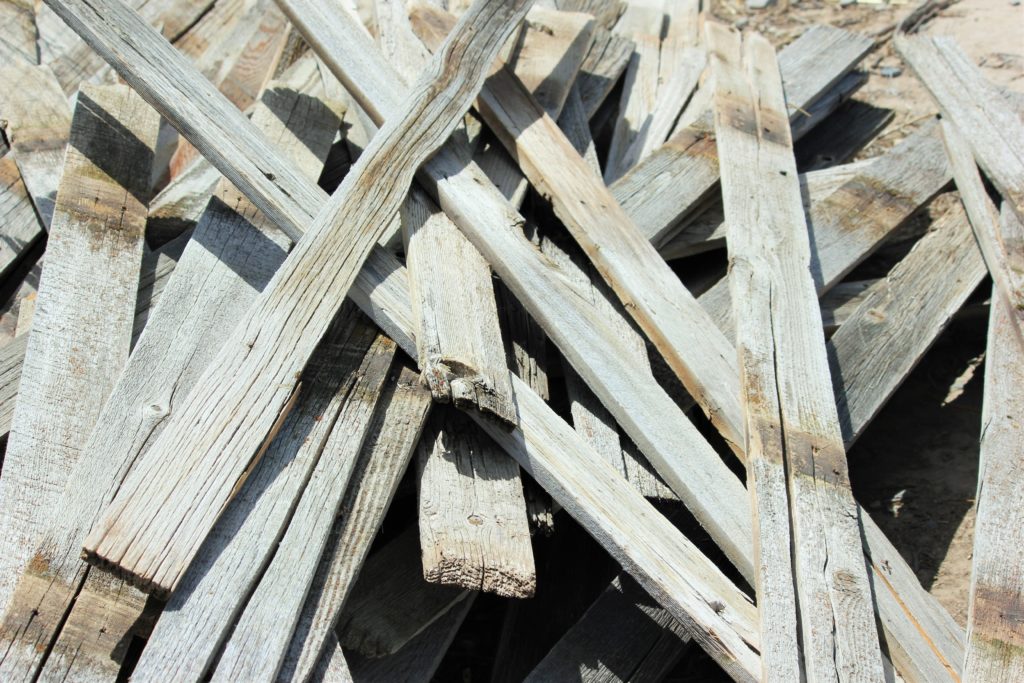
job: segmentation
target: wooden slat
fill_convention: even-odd
[[[896,47],[936,100],[945,118],[963,133],[977,161],[1020,219],[1024,222],[1024,124],[998,88],[986,79],[952,38],[898,34],[895,39]]]
[[[645,143],[652,113],[656,103],[658,92],[662,16],[660,12],[651,15],[657,19],[651,26],[643,27],[642,32],[628,34],[635,46],[624,80],[622,94],[603,175],[606,183],[610,184],[617,180],[640,159],[641,151]]]
[[[146,589],[162,593],[173,589],[243,473],[293,395],[300,372],[353,283],[366,258],[403,200],[416,169],[450,134],[482,82],[488,64],[531,4],[525,0],[497,7],[485,0],[466,13],[460,30],[435,60],[401,107],[375,137],[339,189],[233,333],[189,397],[124,484],[83,546],[90,561],[114,568]],[[207,465],[193,469],[181,466],[183,451]],[[217,406],[222,418],[213,422],[207,419],[209,406]],[[463,65],[457,72],[450,67],[454,62]]]
[[[331,655],[331,642],[335,643],[334,624],[374,540],[419,439],[425,416],[431,408],[431,396],[421,385],[417,373],[403,365],[382,401],[386,409],[378,411],[370,435],[352,475],[351,482],[332,536],[332,544],[324,555],[277,680],[301,682],[308,679],[320,661]]]
[[[723,203],[729,225],[729,269],[744,406],[748,481],[753,513],[759,614],[761,618],[763,677],[784,682],[800,678],[803,670],[811,680],[881,680],[883,675],[870,586],[864,564],[857,508],[850,489],[844,447],[832,391],[814,280],[808,227],[805,220],[781,80],[772,46],[757,33],[741,41],[739,34],[719,24],[708,24],[707,35],[715,84],[715,132],[721,156]]]
[[[28,342],[0,486],[0,499],[8,513],[3,517],[0,606],[9,607],[16,579],[26,564],[46,572],[46,558],[30,560],[84,443],[128,355],[143,246],[148,181],[159,117],[139,98],[125,87],[85,88],[79,96],[38,295],[39,302]],[[45,582],[36,585],[34,591],[45,590]]]
[[[712,133],[713,124],[709,113],[702,116],[693,124],[674,134],[671,139],[612,186],[613,194],[646,237],[657,245],[669,236],[681,218],[714,190],[718,179],[718,160]],[[848,73],[871,46],[871,41],[865,37],[830,27],[814,26],[780,53],[779,58],[792,123],[795,127],[813,101]]]
[[[4,33],[0,37],[0,60],[6,64],[18,61],[30,64],[39,64],[38,48],[36,44],[36,28],[34,3],[29,0],[0,0],[0,26],[4,26]]]
[[[977,504],[967,632],[967,650],[964,671],[965,681],[1015,681],[1024,676],[1024,641],[1021,628],[1022,580],[1024,573],[1024,554],[1016,537],[1022,524],[1021,488],[1022,406],[1021,388],[1024,384],[1024,360],[1013,322],[1006,307],[992,304],[987,344]],[[1016,223],[1010,230],[1018,240],[1024,238],[1024,231],[1011,210],[1003,203],[1003,224]],[[994,287],[993,300],[1000,294]]]
[[[5,278],[20,263],[22,258],[30,251],[44,233],[44,228],[35,211],[32,199],[27,190],[13,154],[9,153],[0,157],[0,278]]]
[[[25,603],[32,609],[9,615],[4,628],[19,634],[19,645],[52,641],[65,618],[74,624],[78,617],[67,616],[88,569],[79,559],[82,540],[112,498],[119,484],[177,409],[176,392],[189,392],[217,351],[224,330],[233,327],[284,259],[290,242],[224,179],[169,283],[167,301],[153,312],[148,325],[151,331],[140,340],[117,381],[90,437],[81,444],[82,453],[61,500],[69,514],[51,518],[39,551],[45,559],[47,588],[43,595],[27,594]],[[310,180],[316,177],[339,124],[339,114],[310,97],[280,86],[267,92],[253,119]],[[104,627],[116,643],[118,627],[130,626],[137,615],[126,614],[126,623],[107,618]],[[29,588],[41,579],[36,574],[26,574],[23,580]],[[294,81],[305,82],[309,74],[297,73]],[[116,605],[118,590],[109,592]]]
[[[11,146],[13,156],[21,172],[22,178],[44,226],[50,227],[68,139],[72,115],[61,88],[48,67],[15,62],[0,68],[0,82],[5,83],[0,95],[0,110],[5,121],[5,135]]]
[[[366,438],[397,349],[396,344],[379,334],[355,374],[356,382],[344,392],[344,402],[284,534],[275,552],[273,560],[260,579],[221,653],[212,680],[217,681],[253,680],[276,673],[286,652],[337,515],[358,455]]]
[[[584,13],[592,15],[602,29],[612,29],[624,10],[625,3],[621,0],[554,0],[554,4],[559,10]]]
[[[599,27],[594,33],[594,39],[582,65],[578,80],[583,107],[587,114],[588,119],[594,116],[614,87],[629,64],[634,48],[633,42],[620,34]]]
[[[999,295],[994,303],[1005,307],[1016,330],[1019,343],[1024,347],[1024,257],[1019,250],[1020,244],[1013,242],[1014,235],[1004,235],[997,208],[988,196],[966,138],[959,129],[945,119],[941,122],[943,138],[957,188],[986,265]],[[1015,209],[1010,202],[1010,211]]]

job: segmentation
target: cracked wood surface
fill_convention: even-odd
[[[808,225],[805,220],[782,85],[774,50],[759,33],[745,37],[719,24],[707,24],[707,35],[715,92],[715,131],[721,158],[723,204],[728,223],[729,279],[742,387],[746,459],[755,537],[756,584],[762,637],[762,678],[786,682],[806,676],[815,681],[876,681],[884,678],[871,590],[864,562],[857,506],[850,489],[845,452],[833,395],[814,280]]]
[[[300,372],[409,189],[415,170],[452,132],[481,85],[487,66],[530,5],[527,0],[510,4],[482,0],[465,14],[458,30],[388,122],[378,132],[342,184],[231,335],[184,404],[128,477],[83,546],[89,560],[120,572],[146,590],[164,594],[172,590],[268,433],[288,410]],[[196,471],[184,467],[178,461],[184,451],[197,465]],[[236,381],[224,382],[221,377],[235,377]]]
[[[0,488],[0,500],[4,501],[2,576],[0,606],[24,608],[11,602],[17,577],[25,567],[47,576],[49,570],[46,558],[33,553],[80,454],[82,446],[128,357],[141,267],[148,180],[159,119],[152,109],[126,87],[87,87],[79,95],[39,289],[37,308],[28,338]],[[45,590],[46,579],[36,584],[34,591]],[[5,656],[4,667],[13,663]]]

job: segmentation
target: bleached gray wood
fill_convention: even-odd
[[[557,9],[564,11],[578,12],[592,15],[601,29],[610,29],[614,27],[625,8],[622,0],[554,0],[554,4]]]
[[[337,630],[342,647],[373,658],[393,654],[454,606],[468,596],[470,592],[460,587],[428,583],[423,579],[420,563],[420,545],[416,528],[410,527],[369,557],[355,582],[349,599],[338,617]]]
[[[355,374],[356,382],[345,391],[343,404],[283,536],[276,549],[273,560],[260,579],[221,653],[212,681],[274,681],[288,647],[337,515],[358,455],[366,438],[397,349],[393,341],[379,334]]]
[[[153,312],[148,327],[118,378],[88,440],[81,438],[82,453],[62,497],[65,514],[51,518],[40,549],[48,568],[45,594],[28,598],[33,610],[10,616],[24,621],[6,622],[30,652],[36,642],[50,642],[65,619],[72,624],[92,616],[79,608],[68,612],[88,569],[79,559],[81,542],[140,455],[148,449],[178,406],[179,392],[188,392],[215,354],[224,329],[231,329],[283,260],[291,243],[224,179],[202,219],[168,287],[168,299]],[[283,87],[272,88],[254,113],[254,121],[310,181],[317,176],[339,124],[339,114],[318,100]],[[110,591],[111,612],[122,619],[106,618],[103,628],[114,644],[139,614],[117,608],[118,596],[133,593],[118,582],[120,589]],[[295,73],[295,84],[307,84],[314,91],[320,80],[315,71]],[[25,575],[29,586],[40,577]],[[108,654],[99,647],[95,648],[102,659]],[[100,574],[92,583],[108,581]],[[141,609],[142,600],[135,597],[134,604]]]
[[[0,110],[3,114],[4,133],[11,146],[11,153],[18,166],[23,180],[44,226],[49,228],[51,222],[72,119],[71,111],[59,85],[48,67],[15,61],[0,67],[0,81],[5,85],[0,92]]]
[[[139,681],[201,680],[224,642],[280,539],[284,536],[295,505],[315,469],[346,400],[346,395],[359,380],[359,367],[375,336],[373,328],[357,315],[338,318],[327,339],[311,361],[296,405],[267,451],[211,532],[198,556],[159,619],[132,677]],[[354,313],[349,305],[344,312]]]
[[[0,606],[8,606],[18,573],[30,563],[37,539],[53,510],[81,447],[128,354],[142,252],[146,193],[138,178],[148,175],[158,122],[154,112],[126,88],[84,90],[80,93],[70,151],[65,166],[39,290],[39,303],[27,349],[0,485],[0,498],[6,511],[2,524],[0,571]]]
[[[356,465],[332,535],[331,543],[321,559],[319,568],[278,677],[279,681],[307,681],[313,674],[319,662],[331,655],[331,642],[335,642],[334,624],[375,538],[402,476],[410,460],[431,406],[430,393],[420,384],[418,373],[403,365],[381,399],[383,410],[378,410],[367,441]]]
[[[942,135],[956,185],[987,268],[999,294],[994,304],[1004,306],[1016,330],[1019,343],[1024,347],[1024,257],[1019,250],[1020,244],[1012,244],[1013,235],[1004,235],[997,208],[988,196],[967,140],[961,131],[944,118],[942,124]],[[1010,202],[1010,209],[1015,210]]]
[[[44,233],[44,229],[35,211],[32,200],[26,188],[13,154],[8,153],[0,157],[0,277],[5,277],[16,267]]]
[[[532,683],[560,680],[577,680],[587,683],[607,683],[638,680],[637,674],[648,660],[660,659],[658,669],[675,662],[685,649],[689,638],[664,609],[659,606],[629,578],[620,576],[612,582],[530,673],[525,680]],[[658,648],[660,640],[666,641]]]
[[[645,143],[658,95],[659,63],[661,44],[660,36],[663,17],[659,7],[657,12],[651,12],[651,25],[638,26],[636,31],[625,34],[634,42],[634,51],[625,74],[622,93],[603,175],[606,183],[610,184],[617,180],[640,159],[641,151]]]
[[[581,67],[577,80],[580,90],[580,96],[588,119],[593,117],[617,83],[630,62],[635,47],[631,40],[615,32],[599,27],[594,30],[593,41]]]
[[[0,35],[0,59],[5,64],[19,61],[31,64],[39,64],[39,52],[36,43],[37,34],[34,3],[29,0],[1,0],[0,5],[0,26],[4,27],[3,35]]]
[[[927,233],[887,276],[870,287],[856,309],[833,336],[828,344],[837,404],[845,441],[852,444],[906,377],[966,300],[976,289],[986,274],[985,264],[975,244],[963,208],[956,206],[938,219]]]
[[[513,385],[518,393],[521,420],[519,436],[509,440],[498,440],[521,462],[530,463],[535,473],[543,473],[547,483],[577,516],[619,560],[631,567],[646,588],[661,601],[681,594],[673,583],[658,585],[653,577],[660,573],[661,560],[654,556],[638,554],[637,547],[622,540],[629,537],[607,532],[619,522],[600,512],[602,496],[572,501],[566,497],[566,489],[554,488],[559,481],[568,481],[588,492],[596,481],[580,477],[594,472],[580,472],[558,467],[558,461],[567,451],[580,453],[579,462],[587,462],[589,451],[549,409],[520,380],[513,378]],[[907,656],[904,671],[931,671],[937,666],[941,677],[958,668],[947,663],[958,661],[957,625],[920,586],[914,574],[877,528],[864,522],[875,573],[885,580],[879,595],[882,617],[888,629],[900,635],[888,643],[890,651],[899,650]],[[382,258],[367,267],[361,291],[353,293],[355,299],[410,353],[414,353],[407,294],[402,293],[404,270]],[[456,176],[440,184],[449,210],[453,205],[465,207],[469,216],[475,216],[478,209],[492,208],[488,220],[481,225],[493,227],[516,222],[508,210],[494,212],[494,192],[487,192],[485,181],[464,182]],[[726,510],[745,495],[736,478],[710,475],[707,486],[691,480],[695,491],[705,492],[717,499],[712,508]],[[531,307],[544,313],[541,320],[549,330],[558,331],[550,323],[554,304],[563,300],[552,300],[551,291],[563,291],[558,281],[533,268],[528,272],[540,275],[536,280],[537,292]],[[222,171],[234,177],[241,173],[226,160],[245,154],[239,151],[238,142],[230,134],[207,137],[207,141],[221,149]],[[515,240],[504,240],[495,251],[487,253],[490,261],[501,265],[506,246],[523,264],[530,265],[536,257],[529,243],[519,246]],[[530,291],[531,280],[519,274],[516,267],[502,267],[502,277],[515,283],[520,296]],[[570,328],[579,325],[588,333],[573,339],[573,344],[595,332],[592,319],[584,313],[573,313],[569,302]],[[362,45],[349,37],[337,45],[359,45],[360,50],[352,50],[352,56],[361,58],[373,54],[372,44]],[[175,124],[197,139],[207,131],[203,126],[185,125],[186,121],[174,117]],[[546,428],[565,429],[557,449],[545,448],[549,438]],[[677,472],[684,480],[697,479],[705,474],[705,467],[688,467]],[[661,434],[659,441],[641,440],[645,449],[653,453],[653,443],[667,445],[666,436],[658,427],[659,421],[655,418],[653,434]],[[456,156],[446,160],[451,173],[440,173],[440,178],[464,170],[465,164]],[[289,199],[274,193],[265,197],[265,201],[276,201],[280,207],[291,205]],[[708,525],[717,541],[729,538],[713,521]],[[627,486],[614,495],[625,500],[637,496]],[[593,350],[595,357],[608,358],[605,348],[598,344]],[[294,196],[301,196],[311,191],[300,186],[289,188]],[[186,68],[174,77],[187,83],[191,72]],[[616,477],[607,480],[607,470],[603,469],[604,486],[615,487]],[[631,431],[638,434],[635,421],[627,420],[622,423]],[[300,16],[316,17],[315,9],[305,8]],[[306,34],[322,25],[314,22],[303,27]],[[633,379],[627,377],[623,384],[624,389],[633,390]],[[688,453],[685,448],[669,448],[665,453]],[[308,206],[318,206],[320,202],[313,193]],[[320,35],[321,50],[332,42]],[[904,605],[908,605],[916,620],[908,618]],[[573,346],[566,342],[563,347],[571,357]],[[679,602],[675,602],[672,609],[684,615]],[[664,541],[648,538],[657,548]],[[670,423],[677,423],[684,418],[669,417]],[[156,98],[153,89],[147,89],[147,96]],[[473,224],[463,220],[463,226],[471,228]],[[644,415],[636,415],[637,419],[651,419]],[[135,30],[140,33],[145,29],[136,25]],[[127,74],[129,64],[121,64]],[[749,540],[739,546],[749,548]],[[341,55],[341,51],[331,50],[332,54]],[[370,88],[372,94],[380,91],[376,88]],[[657,399],[657,389],[651,396]],[[499,231],[493,238],[502,237]]]
[[[637,161],[643,160],[663,144],[668,138],[679,116],[695,91],[706,64],[707,56],[704,49],[688,45],[673,38],[666,38],[661,45],[659,68],[659,84],[656,101],[649,115],[649,122],[641,143]]]
[[[613,194],[645,236],[657,245],[667,238],[683,216],[695,207],[714,190],[718,179],[718,162],[712,132],[712,121],[709,113],[705,113],[694,123],[677,132],[666,143],[612,186]],[[872,45],[871,40],[863,36],[826,26],[813,26],[780,53],[779,59],[792,125],[797,126],[804,110],[848,73]]]
[[[222,176],[218,170],[203,158],[199,157],[183,171],[178,174],[167,186],[156,195],[150,204],[147,222],[147,240],[153,243],[161,243],[197,224],[201,217]]]
[[[309,679],[315,683],[350,683],[353,679],[344,653],[335,635],[332,630],[328,636],[327,651],[317,664],[317,667]]]
[[[230,336],[185,403],[130,475],[84,544],[89,561],[113,567],[145,589],[163,592],[172,590],[239,479],[294,393],[299,373],[408,190],[414,171],[450,135],[482,82],[488,65],[529,6],[528,0],[497,6],[488,0],[482,0],[465,15],[459,28],[400,107],[373,139],[335,195]],[[207,467],[184,468],[180,461],[183,450]],[[213,422],[207,419],[209,406],[216,406],[222,418]]]
[[[1000,89],[987,80],[952,38],[898,34],[895,38],[896,47],[936,100],[945,118],[961,131],[978,163],[1020,219],[1024,222],[1024,124]]]
[[[357,654],[349,658],[352,680],[361,683],[389,683],[399,679],[407,683],[430,683],[434,675],[475,601],[475,594],[471,593],[454,606],[393,655],[374,659],[361,657]]]
[[[420,440],[417,460],[419,507],[419,530],[422,553],[422,575],[428,582],[458,586],[469,589],[495,593],[503,597],[529,598],[535,591],[536,577],[527,516],[517,464],[501,451],[464,416],[451,412],[438,412]]]
[[[772,45],[756,32],[741,40],[739,32],[709,22],[706,33],[715,85],[715,132],[719,150],[724,210],[729,224],[729,274],[744,406],[746,459],[755,537],[756,582],[762,638],[762,680],[793,681],[805,674],[810,680],[877,681],[883,677],[871,590],[864,563],[857,506],[850,489],[844,447],[832,390],[811,263],[810,237],[804,215],[781,79]]]
[[[1024,384],[1024,360],[1014,324],[1005,306],[992,305],[986,359],[977,506],[967,631],[967,649],[964,670],[965,681],[1015,681],[1024,676],[1024,645],[1020,625],[1024,556],[1015,537],[1022,524],[1021,487],[1022,409],[1021,388]],[[1003,203],[1004,228],[1011,222],[1018,249],[1024,234],[1016,215]],[[993,300],[1000,294],[994,287]]]

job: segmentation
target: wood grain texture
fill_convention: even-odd
[[[411,459],[432,404],[430,394],[421,384],[417,372],[403,364],[381,400],[383,409],[376,413],[369,437],[357,462],[328,549],[324,554],[278,677],[279,681],[305,681],[310,679],[319,662],[331,657],[335,623],[375,538],[400,481]]]
[[[378,335],[355,374],[356,381],[345,393],[343,403],[328,437],[270,564],[260,578],[220,655],[212,681],[258,680],[274,681],[282,663],[328,540],[358,456],[366,439],[397,349],[393,341]]]
[[[646,237],[657,245],[667,238],[683,216],[694,208],[715,189],[718,178],[718,159],[712,133],[713,123],[707,112],[690,125],[677,132],[663,145],[612,186],[613,194]],[[791,125],[798,126],[804,111],[821,95],[852,69],[871,46],[871,41],[862,36],[830,27],[814,26],[780,53],[779,59],[790,115]]]
[[[598,27],[594,32],[593,41],[581,67],[577,81],[579,85],[582,103],[588,119],[593,117],[618,82],[629,63],[634,50],[634,43],[623,35]]]
[[[6,278],[46,231],[35,211],[32,199],[27,190],[13,154],[8,153],[0,157],[0,277]]]
[[[129,353],[142,255],[148,180],[159,117],[127,87],[94,88],[80,92],[39,290],[37,309],[29,336],[5,461],[5,475],[0,482],[0,500],[4,500],[2,596],[0,604],[20,610],[27,606],[10,603],[16,579],[26,565],[43,574],[48,572],[46,557],[31,558],[89,433]],[[6,656],[2,664],[22,676],[26,671]],[[36,589],[46,590],[45,579]]]
[[[965,137],[973,155],[1020,220],[1024,221],[1024,125],[1017,113],[996,86],[987,80],[952,38],[898,34],[895,39],[896,48],[932,94],[943,114]]]
[[[296,405],[265,454],[222,515],[158,621],[132,677],[140,681],[202,680],[259,581],[276,547],[283,538],[297,502],[316,467],[350,391],[361,381],[359,368],[375,336],[373,328],[357,315],[340,316],[304,374],[304,381]]]
[[[634,43],[634,51],[625,74],[623,88],[603,175],[606,183],[610,184],[617,180],[639,160],[651,123],[651,116],[657,102],[659,78],[659,63],[661,44],[660,34],[663,17],[659,10],[653,23],[627,35]]]
[[[781,78],[772,46],[757,33],[741,41],[740,33],[710,22],[706,30],[715,85],[715,131],[719,150],[724,209],[729,225],[729,275],[744,405],[748,481],[753,513],[759,614],[761,618],[763,678],[787,682],[805,675],[812,680],[857,681],[881,680],[883,675],[870,586],[864,564],[857,507],[850,490],[843,442],[832,391],[811,264],[810,237],[804,216]]]
[[[162,592],[172,590],[230,494],[294,393],[298,374],[352,285],[360,269],[407,192],[415,170],[453,130],[482,82],[488,63],[524,14],[529,2],[506,5],[482,2],[464,16],[461,26],[396,113],[377,134],[341,186],[222,348],[213,364],[125,483],[101,520],[86,539],[85,549],[91,561],[115,567],[147,589]],[[189,473],[178,463],[183,449],[208,466]],[[209,421],[208,406],[217,406],[219,420]],[[146,530],[143,538],[134,531]]]
[[[64,95],[51,70],[47,67],[14,61],[0,69],[0,79],[5,84],[0,96],[0,109],[3,113],[4,134],[11,146],[11,153],[18,166],[23,180],[44,226],[49,228],[51,222],[72,119],[72,114]]]
[[[423,579],[419,559],[421,550],[415,527],[410,527],[369,556],[352,589],[351,596],[338,618],[337,633],[343,647],[369,657],[380,657],[393,654],[458,603],[465,599],[470,592],[456,586],[446,586],[427,582]]]
[[[452,412],[438,412],[421,439],[418,450],[419,531],[422,556],[423,576],[427,581],[494,593],[504,597],[530,598],[535,591],[536,574],[528,524],[517,464],[463,416]]]
[[[987,344],[978,494],[967,631],[967,648],[964,670],[965,680],[1012,681],[1024,676],[1024,643],[1021,636],[1022,577],[1024,573],[1024,556],[1015,537],[1023,522],[1019,494],[1023,474],[1021,466],[1022,384],[1024,372],[1021,347],[1007,308],[992,304]],[[1024,238],[1024,232],[1014,213],[1003,203],[1004,220],[1013,221],[1017,239]],[[1000,294],[993,288],[993,301]]]
[[[895,391],[986,275],[985,265],[976,246],[962,206],[956,206],[937,219],[928,232],[886,277],[873,284],[859,300],[859,305],[827,343],[837,406],[846,444],[852,444]]]
[[[139,457],[148,449],[179,406],[180,394],[189,392],[215,354],[224,329],[232,328],[286,256],[290,242],[224,179],[215,198],[209,205],[167,289],[167,300],[156,308],[148,322],[149,332],[141,338],[115,384],[74,469],[62,501],[69,514],[51,519],[39,551],[48,568],[49,583],[42,595],[30,595],[28,602],[37,613],[27,622],[6,622],[5,627],[19,631],[21,642],[47,642],[55,636],[62,620],[76,621],[79,617],[67,615],[88,568],[78,559],[82,541]],[[254,114],[254,122],[311,181],[318,173],[339,123],[339,114],[314,98],[280,86],[270,90]],[[104,625],[112,638],[120,621],[109,618]],[[116,606],[118,590],[103,591]],[[33,575],[24,576],[27,587],[39,579]],[[297,82],[305,83],[307,74],[297,74]],[[127,618],[128,627],[138,615]]]
[[[1015,235],[1004,235],[997,208],[988,196],[967,140],[960,130],[944,119],[941,125],[943,139],[958,191],[987,268],[999,293],[994,304],[1004,306],[1017,332],[1018,341],[1024,348],[1024,256],[1020,252],[1020,242],[1014,243]]]
[[[37,35],[34,4],[29,0],[1,0],[0,5],[0,25],[5,27],[4,33],[0,37],[0,59],[6,64],[17,62],[23,62],[29,64],[39,64],[39,51],[36,43]]]

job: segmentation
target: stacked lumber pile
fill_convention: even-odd
[[[458,635],[503,612],[500,641],[477,644],[496,680],[657,680],[700,649],[734,680],[880,681],[1013,680],[1024,679],[1022,493],[1024,485],[1024,136],[1020,102],[987,82],[953,42],[897,32],[895,45],[942,110],[885,153],[845,164],[887,120],[843,117],[873,40],[819,25],[777,52],[766,39],[715,23],[698,0],[412,0],[43,0],[0,0],[0,173],[0,275],[8,302],[0,314],[0,427],[7,441],[0,477],[0,680],[430,681]],[[852,494],[845,454],[952,318],[981,287],[991,291],[975,551],[967,633],[934,598]],[[855,282],[846,276],[952,183],[960,194],[883,279]],[[549,607],[560,592],[582,604],[571,618]],[[602,548],[591,566],[569,560],[583,546]]]

